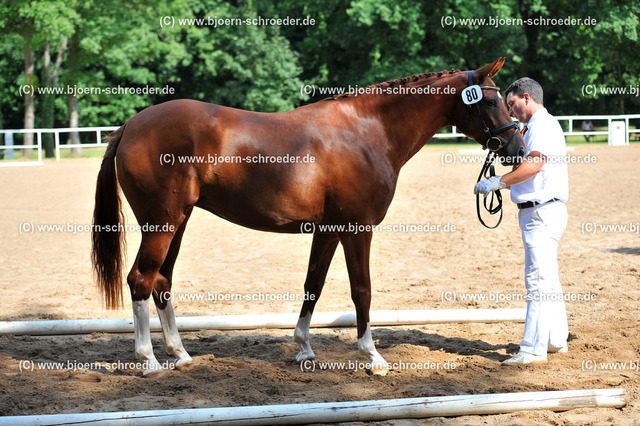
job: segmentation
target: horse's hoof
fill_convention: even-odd
[[[175,368],[176,369],[180,371],[186,371],[190,369],[194,366],[193,360],[194,359],[191,358],[187,359],[181,359],[183,360],[176,359],[174,364]]]
[[[389,367],[385,364],[386,365],[373,365],[371,369],[369,370],[370,374],[378,376],[385,376],[387,375],[389,371]]]
[[[300,363],[307,360],[315,360],[316,358],[315,354],[313,352],[301,351],[297,354],[296,358],[296,362]]]
[[[158,378],[162,377],[166,374],[165,373],[164,369],[160,368],[161,369],[155,369],[149,368],[143,372],[143,377],[148,378]]]

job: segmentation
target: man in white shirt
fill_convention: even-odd
[[[486,196],[497,189],[510,188],[512,201],[518,205],[520,225],[525,252],[525,284],[527,291],[527,309],[524,336],[517,355],[503,362],[504,366],[547,362],[547,352],[567,352],[568,327],[565,305],[559,278],[557,256],[558,245],[567,223],[568,178],[565,139],[558,121],[548,113],[543,104],[543,88],[535,81],[526,77],[514,82],[505,92],[510,114],[524,124],[523,137],[527,147],[526,155],[521,164],[510,173],[481,181],[476,186],[474,192]]]

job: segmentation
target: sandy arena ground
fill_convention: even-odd
[[[0,336],[0,415],[15,415],[323,402],[490,393],[624,387],[630,403],[623,409],[577,409],[565,412],[529,411],[509,414],[416,420],[417,424],[637,424],[640,417],[638,363],[640,359],[640,276],[639,199],[638,171],[640,144],[628,147],[580,146],[570,153],[576,158],[594,160],[593,164],[570,164],[571,199],[568,204],[570,219],[560,247],[562,289],[573,299],[568,301],[570,333],[569,353],[550,355],[547,365],[507,368],[499,363],[517,352],[524,323],[460,324],[373,328],[379,351],[389,362],[432,363],[430,368],[391,371],[387,377],[375,377],[354,369],[304,372],[293,361],[297,352],[290,330],[212,331],[182,333],[184,344],[195,360],[195,367],[186,372],[170,371],[162,379],[142,379],[140,369],[43,369],[36,363],[63,362],[72,367],[84,363],[135,363],[133,334],[37,337]],[[371,260],[373,289],[372,309],[447,309],[524,307],[523,250],[514,206],[506,196],[504,222],[496,231],[483,228],[476,218],[472,189],[481,165],[462,164],[458,150],[430,147],[417,154],[402,171],[398,189],[384,224],[439,224],[440,232],[379,232],[374,235]],[[120,311],[106,311],[93,281],[89,259],[90,235],[86,232],[18,232],[45,224],[90,225],[99,159],[78,159],[59,162],[47,161],[43,167],[0,168],[0,256],[1,320],[21,320],[132,317],[130,302]],[[234,225],[198,209],[190,220],[175,271],[174,294],[302,294],[311,236],[259,233]],[[300,301],[175,301],[177,316],[299,312]],[[320,361],[358,361],[355,328],[312,330],[312,345]],[[353,310],[342,249],[338,249],[316,312]],[[128,268],[137,251],[140,234],[128,233]],[[158,360],[169,361],[161,334],[152,335]],[[463,301],[471,293],[491,300]],[[618,225],[627,229],[606,229],[604,225]],[[409,424],[400,420],[378,424]]]

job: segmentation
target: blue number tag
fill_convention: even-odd
[[[463,101],[466,105],[470,105],[474,104],[478,102],[482,99],[483,95],[482,96],[482,91],[479,85],[473,85],[464,89],[461,94]]]

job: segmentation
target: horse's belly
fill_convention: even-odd
[[[278,179],[274,177],[270,179],[266,176],[242,175],[230,180],[221,178],[215,181],[202,185],[199,199],[196,205],[238,225],[260,230],[291,233],[300,232],[301,227],[306,223],[317,223],[321,221],[324,214],[324,208],[325,198],[324,189],[312,180]]]

